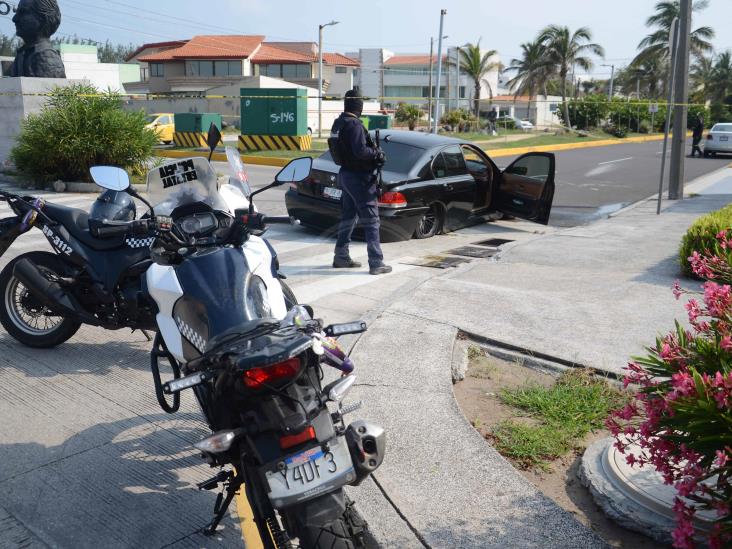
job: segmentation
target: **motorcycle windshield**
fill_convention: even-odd
[[[242,248],[212,248],[188,256],[175,270],[184,295],[176,303],[174,310],[174,319],[185,339],[201,354],[212,348],[222,336],[237,333],[249,332],[262,323],[262,319],[272,319],[266,286],[260,277],[251,274]]]
[[[178,207],[197,202],[206,204],[219,211],[227,211],[227,206],[219,194],[216,174],[208,161],[200,157],[196,157],[172,162],[163,165],[150,171],[147,177],[147,187],[148,199],[154,208],[155,214],[168,216]]]

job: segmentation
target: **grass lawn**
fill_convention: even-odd
[[[494,142],[488,143],[481,143],[481,147],[485,150],[509,148],[514,148],[542,146],[570,143],[579,143],[595,141],[606,139],[612,139],[612,136],[593,136],[581,137],[574,134],[559,135],[549,134],[539,134],[529,138],[517,141],[506,142],[499,139]]]
[[[625,401],[623,394],[604,379],[586,371],[573,370],[565,373],[550,387],[529,384],[516,388],[500,390],[498,397],[503,404],[517,410],[525,418],[505,419],[492,429],[492,437],[498,451],[524,467],[543,467],[549,461],[559,458],[575,448],[590,431],[604,427],[604,421],[611,410],[621,407]]]

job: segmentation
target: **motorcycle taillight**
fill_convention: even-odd
[[[259,367],[248,370],[243,373],[243,381],[246,387],[252,389],[256,389],[261,388],[266,385],[270,385],[278,381],[294,378],[299,373],[301,366],[301,362],[298,356],[285,361],[264,367]]]

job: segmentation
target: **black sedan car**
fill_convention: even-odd
[[[381,131],[381,145],[388,158],[382,174],[383,192],[379,202],[382,241],[391,241],[430,237],[440,232],[450,231],[482,221],[495,212],[544,224],[548,223],[554,192],[555,159],[553,154],[536,152],[522,155],[502,172],[481,148],[467,141],[424,133],[401,131]],[[286,194],[287,212],[305,225],[332,233],[336,232],[340,216],[342,191],[339,187],[337,176],[339,169],[328,152],[314,161],[310,178],[291,187]]]

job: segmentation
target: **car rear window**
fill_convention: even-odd
[[[716,124],[712,129],[712,131],[725,132],[732,132],[732,124]]]
[[[410,173],[416,163],[424,154],[425,150],[421,148],[391,141],[389,143],[382,140],[381,147],[385,153],[386,157],[386,162],[384,170],[402,174],[406,174]],[[320,157],[321,159],[331,161],[333,160],[329,151]]]

